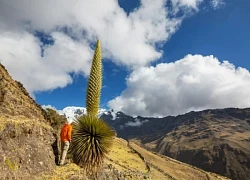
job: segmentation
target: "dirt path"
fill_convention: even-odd
[[[133,150],[134,152],[138,154],[138,155],[144,162],[148,170],[148,173],[151,173],[151,167],[152,167],[161,173],[169,179],[173,180],[177,180],[175,178],[171,176],[171,175],[160,168],[156,166],[148,161],[146,159],[143,155],[130,145],[130,143],[128,140],[128,144],[127,144],[129,148]]]
[[[143,157],[143,159],[151,169],[153,168],[165,175],[168,179],[181,179],[208,180],[228,180],[228,178],[220,176],[216,174],[204,171],[198,168],[178,161],[160,154],[154,153],[142,148],[134,143],[129,141],[128,145],[129,147],[139,154],[140,157]]]

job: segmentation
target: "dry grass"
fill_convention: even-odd
[[[156,167],[165,173],[170,175],[171,176],[175,179],[192,180],[200,180],[215,179],[213,180],[220,179],[228,179],[217,175],[215,175],[211,173],[208,173],[204,171],[186,164],[167,157],[161,157],[146,150],[133,143],[129,144],[136,150],[144,156],[151,166]],[[154,180],[153,175],[154,175],[152,172],[152,177]]]
[[[163,174],[164,173],[158,172],[160,171],[152,167],[151,168],[151,174],[150,172],[152,179],[153,180],[170,180],[172,179],[168,177]]]
[[[142,179],[147,177],[148,175],[148,171],[146,165],[140,157],[131,149],[127,146],[127,141],[123,140],[124,139],[115,138],[112,146],[110,152],[104,162],[104,167],[103,172],[112,175],[114,169],[125,176],[128,176],[125,178],[130,179]],[[56,167],[56,168],[53,172],[40,175],[39,180],[54,180],[75,179],[87,179],[87,178],[84,174],[83,170],[81,168],[74,164],[70,163],[70,164],[60,167]],[[109,170],[108,167],[112,167]]]
[[[127,141],[126,141],[122,139],[115,138],[114,141],[113,145],[111,148],[110,152],[107,156],[108,159],[105,161],[110,163],[113,165],[119,170],[124,170],[125,168],[123,167],[127,167],[127,169],[135,169],[142,172],[143,173],[147,173],[147,169],[146,165],[140,157],[127,146]]]
[[[14,116],[19,115],[23,115],[27,117],[43,119],[42,111],[40,106],[30,97],[28,92],[26,90],[20,82],[14,81],[8,73],[6,69],[1,65],[0,66],[0,75],[2,79],[1,78],[0,87],[0,115],[6,115],[6,114]]]
[[[43,174],[36,178],[38,180],[61,180],[74,179],[87,179],[85,175],[83,173],[80,167],[72,163],[64,166],[62,166],[56,167],[52,173],[48,174]]]
[[[185,180],[226,180],[227,178],[211,173],[207,172],[170,158],[163,156],[159,156],[144,149],[133,143],[130,143],[131,148],[127,146],[127,141],[119,138],[115,138],[113,145],[110,152],[105,160],[104,164],[105,168],[111,165],[112,169],[116,169],[120,173],[131,171],[133,176],[127,176],[127,179],[142,179],[150,177],[154,180],[168,180],[172,179]],[[43,175],[38,178],[40,180],[47,180],[82,179],[87,179],[83,172],[81,168],[74,164],[68,164],[68,165],[56,168],[52,173]],[[141,154],[147,161],[150,167],[150,172],[148,173],[147,167],[145,163],[141,158],[134,150]],[[103,172],[110,172],[107,168]],[[140,176],[137,175],[140,174]]]
[[[7,124],[9,124],[13,125],[17,128],[21,126],[24,126],[28,128],[35,127],[41,127],[50,130],[52,130],[52,127],[48,124],[39,120],[40,119],[31,119],[21,115],[19,116],[0,116],[0,132],[4,130]]]

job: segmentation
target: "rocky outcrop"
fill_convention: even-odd
[[[44,118],[44,114],[43,110],[40,105],[39,105],[30,97],[28,92],[27,91],[20,82],[13,80],[11,76],[10,76],[5,68],[1,63],[0,66],[0,115],[3,116],[13,116],[22,115],[29,118],[37,118],[41,121],[45,122]]]
[[[21,83],[14,81],[8,73],[4,66],[0,64],[0,179],[32,179],[41,173],[52,170],[55,166],[54,155],[51,145],[54,140],[51,127],[44,118],[44,112],[40,106],[31,98]]]

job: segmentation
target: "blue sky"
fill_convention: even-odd
[[[58,109],[62,109],[67,106],[74,106],[85,107],[85,101],[87,82],[87,78],[78,75],[74,77],[74,82],[66,87],[53,90],[54,91],[37,93],[36,96],[36,101],[40,104],[45,105],[50,104]],[[129,72],[125,69],[116,65],[108,60],[104,60],[103,65],[104,72],[103,73],[103,86],[100,106],[103,108],[107,108],[107,102],[112,99],[119,95],[126,87],[125,80]]]
[[[191,110],[199,110],[209,108],[232,107],[249,107],[249,102],[250,94],[246,92],[250,84],[250,73],[241,70],[237,71],[238,66],[250,71],[250,50],[250,37],[249,33],[250,27],[250,2],[246,0],[237,1],[233,0],[191,0],[186,4],[181,0],[175,5],[168,2],[164,5],[154,5],[164,14],[165,10],[170,16],[180,20],[178,25],[170,25],[174,32],[168,33],[168,28],[164,29],[165,35],[159,38],[154,36],[150,41],[144,41],[155,48],[154,52],[144,55],[148,53],[146,49],[142,49],[142,53],[138,51],[133,52],[133,44],[126,44],[126,42],[117,49],[112,45],[107,44],[107,48],[112,47],[115,52],[111,56],[105,46],[109,36],[96,27],[96,33],[93,38],[83,24],[79,31],[74,30],[82,25],[71,25],[68,32],[64,30],[68,23],[63,21],[61,30],[51,28],[52,21],[45,24],[30,21],[30,30],[25,29],[25,33],[39,39],[41,47],[45,53],[45,57],[51,56],[48,61],[53,61],[52,51],[48,48],[61,45],[54,44],[54,41],[60,43],[59,39],[67,40],[69,38],[73,48],[84,47],[91,44],[92,49],[96,38],[101,38],[103,53],[103,66],[104,70],[101,103],[102,108],[115,108],[130,114],[150,116],[174,115],[187,112]],[[72,79],[57,86],[48,85],[38,89],[39,85],[27,84],[28,80],[19,78],[33,95],[38,103],[42,105],[51,105],[58,109],[62,109],[67,106],[85,106],[85,99],[87,80],[87,70],[82,72],[79,66],[67,71]],[[130,19],[131,12],[141,18],[148,15],[142,11],[140,16],[136,13],[136,9],[141,9],[141,1],[133,1],[119,0],[118,4]],[[93,55],[93,49],[80,56],[76,53],[69,58],[87,57],[83,61],[89,62]],[[188,77],[198,82],[194,86],[189,84],[178,84],[179,80]],[[2,62],[17,80],[18,79],[14,72],[16,68],[6,62]],[[192,93],[192,87],[205,90],[206,94]],[[127,57],[122,58],[123,52],[120,52],[124,44],[131,52],[125,52]],[[0,20],[2,24],[16,20],[16,18]],[[149,33],[160,30],[150,26]],[[149,59],[141,64],[134,64],[137,60],[142,62],[144,58]],[[213,78],[210,83],[206,84],[208,76]],[[150,6],[149,1],[144,0],[144,6]],[[89,64],[79,63],[84,68],[89,67]],[[238,97],[228,101],[232,94]],[[150,15],[150,19],[163,14]],[[207,68],[203,69],[203,62],[207,62]],[[221,63],[225,60],[229,61],[230,65]],[[60,19],[54,24],[57,28],[59,23]],[[239,88],[247,89],[240,93]],[[63,54],[63,50],[54,48]],[[162,52],[161,57],[155,52]],[[227,72],[233,66],[233,71]],[[159,4],[165,0],[158,0]],[[147,80],[154,76],[155,79]],[[108,20],[112,23],[112,17]],[[5,29],[11,27],[6,25]],[[130,53],[134,53],[134,55],[129,56]],[[179,13],[174,14],[174,10]],[[10,57],[6,55],[6,60]],[[58,69],[58,74],[62,73]],[[215,2],[219,3],[213,6]],[[171,8],[173,12],[169,13]]]
[[[250,69],[249,56],[250,58],[250,37],[249,33],[250,27],[250,13],[244,3],[243,1],[238,4],[235,3],[227,4],[223,7],[217,10],[212,10],[210,6],[206,12],[201,11],[197,14],[193,15],[184,21],[179,29],[163,47],[164,55],[158,62],[172,62],[180,59],[189,54],[213,55],[217,57],[221,60],[227,60],[238,66],[244,67]],[[77,76],[73,84],[61,89],[57,89],[51,92],[45,92],[36,94],[36,99],[39,104],[51,104],[57,108],[60,109],[70,105],[75,106],[85,106],[85,98],[87,79],[81,76]],[[107,102],[117,96],[126,88],[125,79],[130,72],[122,67],[116,65],[109,60],[104,60],[104,76],[103,83],[104,87],[102,91],[102,100],[101,104],[103,108],[107,108]],[[119,2],[121,6],[126,12],[130,12],[139,5],[139,1],[130,1],[120,0]]]

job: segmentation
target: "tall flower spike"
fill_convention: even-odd
[[[102,66],[101,47],[100,40],[97,41],[97,42],[95,51],[92,64],[91,70],[89,78],[88,83],[86,98],[87,114],[94,115],[92,116],[97,116],[98,114],[99,105],[101,93],[102,81]]]
[[[86,97],[87,115],[82,116],[77,119],[73,124],[72,142],[71,147],[71,152],[73,156],[73,161],[84,169],[88,175],[96,174],[99,169],[104,161],[104,158],[108,152],[110,147],[112,143],[112,139],[115,134],[113,129],[104,121],[97,116],[99,107],[100,98],[102,83],[102,73],[101,50],[100,42],[98,39],[97,43],[96,48],[94,55],[90,74],[88,82],[87,92]]]

